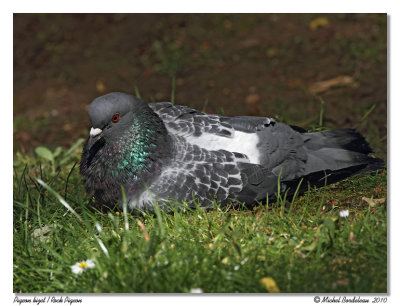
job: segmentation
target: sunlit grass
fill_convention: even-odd
[[[387,292],[387,224],[386,201],[372,206],[361,198],[386,198],[386,171],[373,176],[358,176],[334,185],[311,191],[297,197],[290,206],[281,198],[277,202],[257,205],[254,209],[219,207],[217,203],[213,212],[187,208],[169,213],[157,210],[154,215],[145,213],[133,215],[118,209],[100,211],[87,207],[89,199],[83,189],[78,169],[75,163],[79,161],[79,148],[69,153],[70,159],[59,166],[43,158],[27,155],[16,155],[14,165],[14,292],[189,292],[196,287],[205,292],[268,292],[268,288],[282,292]],[[72,273],[71,265],[93,259],[94,267],[77,274]],[[349,210],[349,217],[339,217],[339,211]],[[71,209],[63,204],[64,199]]]

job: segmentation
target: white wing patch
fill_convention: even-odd
[[[233,137],[227,137],[214,134],[204,133],[199,136],[195,136],[191,135],[185,137],[186,141],[192,144],[198,145],[200,147],[210,151],[213,150],[225,150],[227,151],[241,153],[245,155],[249,158],[250,163],[260,164],[260,152],[256,145],[259,143],[259,136],[255,133],[250,133],[235,131]]]

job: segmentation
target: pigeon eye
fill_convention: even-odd
[[[112,122],[116,123],[117,122],[119,121],[119,114],[117,113],[115,114],[114,114],[112,118]]]

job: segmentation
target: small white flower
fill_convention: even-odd
[[[203,293],[202,289],[200,288],[192,288],[190,291],[190,293],[195,293],[200,294],[198,293]]]
[[[248,258],[249,257],[244,258],[240,263],[242,265],[243,265],[247,262]]]
[[[343,210],[339,212],[339,216],[343,218],[345,218],[349,216],[349,210],[347,209],[348,210]]]
[[[85,270],[90,268],[94,268],[95,267],[95,263],[90,259],[88,259],[88,260],[80,262],[75,263],[71,268],[72,273],[76,274],[80,274],[81,273]]]

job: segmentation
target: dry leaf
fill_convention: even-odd
[[[97,81],[96,84],[96,90],[100,93],[104,93],[106,90],[104,83],[101,81]]]
[[[233,25],[233,23],[229,20],[225,20],[224,25],[225,28],[229,30],[232,29]]]
[[[230,259],[227,257],[226,257],[222,259],[221,262],[221,263],[225,264],[229,264],[230,263]]]
[[[350,232],[349,239],[350,237],[350,242],[354,244],[356,244],[356,242],[354,238],[354,233],[352,232]]]
[[[345,258],[334,258],[333,261],[333,263],[336,263],[342,265],[347,264],[345,263],[349,262],[349,259]]]
[[[224,88],[222,91],[223,94],[225,95],[229,95],[231,91],[229,88]]]
[[[275,57],[273,56],[277,55],[278,51],[276,48],[269,48],[266,53],[267,53],[267,56],[270,57]]]
[[[349,284],[349,279],[347,278],[343,278],[338,280],[334,283],[334,287],[338,286],[336,285],[344,286],[348,286]]]
[[[150,240],[150,238],[148,233],[143,223],[139,220],[137,220],[137,222],[139,226],[144,234],[145,239],[148,243]]]
[[[245,101],[246,104],[252,105],[257,103],[260,102],[261,99],[259,95],[254,93],[255,94],[248,94],[250,95],[246,96]]]
[[[353,78],[349,76],[338,76],[338,77],[327,80],[314,83],[308,87],[311,94],[318,94],[326,91],[334,87],[345,86],[355,86],[355,82]]]
[[[386,202],[386,198],[376,199],[364,197],[362,197],[362,200],[368,203],[371,207],[375,207],[376,204],[382,204]]]
[[[303,245],[305,241],[303,240],[301,240],[299,244],[295,246],[295,249],[298,249],[303,246]]]
[[[256,38],[251,38],[244,40],[240,42],[240,46],[244,48],[254,47],[259,45],[260,44],[260,40]]]
[[[261,99],[260,95],[259,95],[255,93],[250,93],[252,94],[247,95],[245,99],[245,102],[248,107],[249,113],[251,115],[256,115],[262,113],[262,110],[260,106]]]
[[[268,292],[273,293],[279,293],[280,291],[274,279],[270,277],[265,277],[261,279],[262,286],[263,285],[265,287]]]
[[[306,257],[306,255],[300,251],[296,251],[295,253],[302,257],[304,260]]]
[[[263,214],[263,210],[260,209],[257,213],[256,216],[256,220],[258,220],[261,216]]]
[[[329,23],[328,19],[325,17],[320,17],[313,20],[309,23],[309,26],[311,30],[315,30],[320,27],[325,27],[330,24]]]

